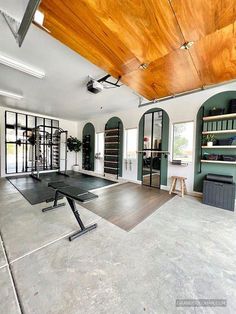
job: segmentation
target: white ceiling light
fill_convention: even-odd
[[[189,42],[185,42],[180,48],[180,49],[185,50],[189,50],[190,48],[194,43],[195,42],[191,41]]]
[[[45,73],[44,72],[29,66],[11,58],[0,54],[0,64],[10,67],[16,70],[18,70],[22,72],[41,79],[45,77]]]
[[[34,18],[34,22],[42,26],[43,26],[44,18],[44,14],[38,10],[35,12]]]
[[[6,91],[0,90],[0,96],[3,96],[11,98],[18,100],[20,100],[24,98],[22,95],[17,94]]]

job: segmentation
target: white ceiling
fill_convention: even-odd
[[[45,72],[47,76],[41,80],[0,64],[0,89],[23,95],[24,99],[18,101],[6,97],[0,96],[0,105],[61,118],[75,120],[83,120],[98,114],[110,113],[137,107],[138,103],[138,98],[128,87],[124,86],[113,89],[106,89],[99,94],[92,94],[87,91],[86,86],[89,75],[96,79],[100,78],[106,74],[100,69],[50,36],[32,24],[21,48],[18,47],[13,36],[1,15],[0,16],[0,53]],[[6,12],[17,19],[21,20],[28,1],[26,0],[0,0],[0,9]]]

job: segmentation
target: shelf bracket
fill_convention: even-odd
[[[19,22],[5,12],[4,13],[1,9],[0,12],[6,22],[12,33],[19,47],[21,47],[29,28],[33,20],[36,11],[41,1],[42,0],[29,0],[27,7],[22,20],[23,21]]]

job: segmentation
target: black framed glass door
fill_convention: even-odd
[[[152,112],[144,114],[144,118],[143,121],[144,125],[143,130],[144,128],[143,141],[143,151],[142,156],[143,154],[142,171],[142,182],[144,185],[153,187],[160,188],[161,166],[161,154],[157,152],[162,150],[161,146],[162,136],[162,118],[163,114],[162,109],[158,111]]]
[[[6,174],[23,173],[32,171],[32,168],[36,168],[33,164],[33,159],[34,149],[30,142],[30,139],[32,135],[32,130],[37,126],[42,125],[45,130],[50,138],[50,142],[48,155],[46,154],[50,163],[45,166],[45,170],[50,170],[52,167],[52,156],[51,149],[52,151],[51,137],[53,137],[53,127],[59,127],[59,120],[53,120],[35,116],[18,113],[10,111],[6,111],[5,114],[5,170]]]

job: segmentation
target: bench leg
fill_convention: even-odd
[[[58,202],[59,192],[57,191],[56,190],[55,195],[54,203],[53,205],[42,209],[42,212],[44,212],[60,207],[65,206],[65,203],[62,203],[58,204]]]
[[[181,180],[181,197],[184,197],[184,183],[182,179]]]
[[[173,194],[171,193],[174,192],[176,187],[176,178],[173,178],[173,179],[169,193],[169,194]]]
[[[94,224],[87,227],[85,227],[80,217],[78,210],[76,208],[75,202],[74,200],[67,197],[68,202],[77,221],[81,229],[81,230],[75,233],[70,236],[69,237],[69,241],[71,241],[80,236],[96,228],[97,226],[97,224]]]

